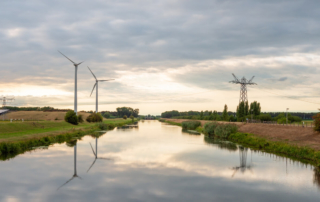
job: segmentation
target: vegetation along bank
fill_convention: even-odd
[[[285,126],[280,125],[256,124],[251,123],[247,124],[235,122],[235,123],[211,121],[195,121],[176,119],[161,119],[160,121],[175,125],[179,125],[185,128],[189,126],[189,128],[187,129],[196,130],[203,133],[207,136],[212,138],[216,137],[226,139],[230,141],[238,143],[251,148],[263,150],[268,152],[286,156],[291,158],[310,163],[320,168],[320,134],[312,128]],[[196,126],[198,128],[192,128],[192,126]]]

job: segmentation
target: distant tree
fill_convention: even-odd
[[[248,101],[246,101],[244,107],[244,116],[250,115],[249,114],[249,108]]]
[[[261,108],[260,103],[259,103],[256,101],[255,101],[251,103],[250,106],[250,115],[252,111],[253,116],[259,116],[261,112]]]
[[[125,115],[124,114],[123,119],[127,119],[127,116]]]
[[[78,125],[78,118],[76,114],[73,110],[71,110],[67,112],[64,119],[65,119],[65,121],[74,125]]]
[[[132,119],[132,122],[134,122],[134,116],[132,115],[131,114],[130,119]]]
[[[246,116],[245,111],[245,104],[242,100],[242,102],[240,102],[238,107],[237,108],[237,121],[243,121],[245,116]]]
[[[204,112],[202,110],[200,113],[200,120],[203,120],[204,114]]]
[[[313,116],[314,122],[314,126],[315,124],[314,130],[320,132],[320,113],[316,114],[318,115]]]
[[[226,104],[225,103],[224,109],[222,115],[222,120],[225,121],[229,121],[228,108]]]
[[[109,112],[104,112],[106,113],[102,113],[102,116],[108,119],[109,117],[110,119],[111,115]]]

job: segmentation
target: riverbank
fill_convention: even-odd
[[[74,131],[82,131],[92,127],[96,125],[96,123],[91,123],[85,122],[78,125],[73,125],[64,121],[27,121],[23,122],[0,122],[0,142],[10,142],[21,141],[36,138],[40,138],[46,136],[53,136]],[[126,120],[122,119],[107,119],[102,122],[104,123],[114,125],[114,127],[117,127],[131,123],[132,123],[131,119]]]
[[[4,160],[12,157],[20,153],[31,150],[36,147],[43,146],[47,146],[54,143],[62,143],[67,142],[71,140],[80,138],[86,135],[91,134],[100,129],[96,123],[86,123],[80,124],[76,126],[65,122],[47,122],[33,122],[5,123],[0,123],[0,159]],[[107,119],[102,122],[106,124],[109,124],[109,128],[120,127],[132,123],[131,119],[123,120],[125,119]]]
[[[315,132],[314,132],[312,128],[296,128],[288,126],[281,126],[258,124],[237,124],[239,128],[237,133],[231,134],[228,138],[228,140],[233,142],[242,144],[244,146],[286,156],[291,158],[310,163],[320,168],[320,142],[316,140],[320,139],[320,134]],[[177,121],[174,119],[165,119],[165,122],[170,124],[179,125],[181,126],[181,120]],[[256,132],[257,134],[253,133],[252,135],[250,132]],[[198,128],[198,131],[201,131],[201,128]],[[224,122],[225,124],[229,122]]]
[[[282,141],[288,143],[292,145],[303,147],[307,146],[320,152],[320,133],[316,132],[310,127],[304,127],[276,125],[266,124],[250,123],[232,122],[232,124],[236,124],[238,127],[238,131],[242,133],[254,134],[255,136],[267,139],[271,141]],[[180,124],[184,121],[191,121],[186,119],[163,119],[176,124]],[[205,123],[213,121],[208,121],[200,120],[202,127]],[[220,124],[228,124],[231,122],[222,122],[221,120]]]

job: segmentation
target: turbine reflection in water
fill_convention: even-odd
[[[95,163],[97,159],[108,160],[113,160],[109,158],[99,157],[98,156],[98,139],[99,135],[98,135],[96,136],[95,137],[96,142],[95,147],[95,152],[94,150],[91,143],[89,143],[90,145],[95,158],[93,162],[87,171],[88,172],[89,172],[91,168],[92,168]]]
[[[75,178],[83,179],[81,177],[77,175],[77,140],[73,140],[67,143],[68,146],[72,146],[73,144],[74,150],[74,173],[72,177],[58,188],[57,190],[58,190],[65,185],[71,181]]]

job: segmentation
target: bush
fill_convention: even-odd
[[[99,113],[95,113],[95,112],[91,114],[87,117],[86,121],[89,122],[102,122],[103,118],[101,114]]]
[[[65,116],[65,121],[74,125],[78,125],[78,118],[75,112],[71,110],[72,111],[68,111]]]
[[[123,119],[125,119],[126,121],[127,117],[126,114],[125,116],[124,114]]]
[[[279,124],[286,124],[287,122],[287,121],[286,117],[283,117],[277,120],[278,125]]]
[[[97,125],[100,130],[111,130],[115,128],[115,125],[111,123],[109,124],[104,123],[100,123]]]
[[[131,114],[130,119],[132,119],[132,122],[134,122],[134,116],[132,115]]]
[[[197,121],[185,121],[183,122],[182,123],[182,127],[183,129],[194,130],[198,127],[201,126],[201,122]]]
[[[203,130],[205,134],[209,135],[213,135],[215,134],[215,130],[216,128],[219,124],[216,122],[208,122],[210,123],[206,123],[204,126],[204,129]]]
[[[237,131],[238,127],[234,124],[222,124],[218,125],[214,131],[216,136],[220,137],[221,138],[228,138],[230,134],[238,132]]]
[[[314,116],[313,115],[314,122],[314,126],[315,124],[314,130],[320,132],[320,113]]]
[[[78,115],[78,121],[79,123],[83,123],[84,122],[83,117],[82,115]]]

